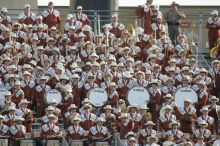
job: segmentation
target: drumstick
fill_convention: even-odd
[[[103,139],[102,141],[104,141],[112,137],[112,135],[109,135],[109,136]]]

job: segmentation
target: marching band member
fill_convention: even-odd
[[[174,68],[177,74],[178,73],[180,72],[180,68],[176,66],[177,61],[176,60],[175,58],[171,58],[168,62],[169,66],[168,64],[165,68],[165,71],[168,73],[171,68]]]
[[[173,109],[170,105],[165,105],[167,106],[162,107],[162,109],[160,109],[165,111],[161,114],[160,115],[159,119],[160,121],[160,128],[163,133],[169,130],[170,130],[169,124],[176,120],[176,116],[173,114],[171,114],[171,113]]]
[[[31,104],[33,103],[34,95],[34,90],[35,92],[34,86],[35,88],[35,84],[34,80],[32,80],[31,76],[32,78],[32,76],[30,72],[26,71],[24,71],[23,75],[22,73],[23,77],[23,81],[22,79],[21,84],[22,84],[21,87],[24,92],[24,96],[26,100],[27,98],[28,102],[29,100]]]
[[[211,13],[212,16],[208,18],[207,23],[208,33],[209,47],[211,50],[214,46],[215,48],[215,45],[219,36],[220,36],[219,32],[220,24],[220,18],[218,16],[218,12],[217,10],[213,10]]]
[[[189,46],[187,42],[187,39],[185,35],[179,35],[177,38],[178,43],[175,47],[177,53],[179,53],[180,50],[182,50],[186,51],[186,57],[188,58],[192,53],[191,47],[190,49]]]
[[[165,81],[165,83],[163,87],[162,85],[161,91],[163,95],[171,94],[169,95],[173,96],[176,91],[176,87],[174,86],[175,84],[175,80],[172,78],[168,77]]]
[[[95,123],[97,124],[90,128],[91,141],[92,140],[94,142],[100,142],[108,140],[109,136],[108,138],[109,134],[108,129],[104,126],[102,125],[107,121],[102,117],[98,117],[95,122],[97,122]]]
[[[148,62],[144,63],[143,67],[144,66],[146,70],[152,70],[153,64],[154,66],[157,62],[157,58],[156,54],[151,54],[147,57],[147,61]]]
[[[118,117],[119,119],[121,121],[116,124],[119,130],[121,140],[126,139],[126,136],[128,132],[133,130],[134,126],[134,125],[133,121],[128,118],[128,114],[126,113],[120,113],[122,114]]]
[[[146,3],[145,4],[138,7],[137,12],[138,17],[142,18],[142,24],[144,24],[144,33],[148,34],[149,36],[152,32],[151,26],[152,22],[152,16],[153,14],[152,9],[151,5],[152,7],[153,0],[146,0]]]
[[[206,144],[204,141],[204,136],[203,135],[199,135],[197,138],[197,143],[195,143],[195,146],[205,146]]]
[[[177,85],[181,84],[183,77],[188,75],[188,74],[190,70],[188,66],[183,66],[185,67],[182,67],[180,72],[175,78],[176,82],[176,86]]]
[[[93,126],[96,119],[96,115],[92,113],[91,114],[92,106],[88,104],[85,104],[83,107],[84,111],[85,112],[81,114],[81,125],[83,129],[88,130]]]
[[[154,33],[153,32],[155,39],[160,39],[160,32],[162,31],[166,31],[166,28],[164,24],[162,24],[162,18],[163,20],[162,15],[160,15],[156,17],[156,22],[152,23],[151,26]]]
[[[111,82],[109,86],[109,90],[107,91],[108,95],[108,99],[105,104],[107,105],[111,105],[112,107],[116,107],[117,106],[117,102],[119,98],[119,95],[116,89],[117,88],[117,84],[116,86],[115,82]]]
[[[142,116],[142,118],[140,122],[140,128],[142,128],[147,121],[151,121],[152,120],[152,116],[150,112],[149,111],[149,107],[148,109],[147,105],[143,105],[145,106],[138,107],[140,115]]]
[[[48,34],[48,25],[43,22],[43,16],[42,15],[38,15],[36,18],[36,24],[34,25],[35,31],[38,31],[36,29],[38,29],[39,31],[39,27],[41,29],[43,33]],[[40,39],[38,35],[39,41]]]
[[[118,87],[119,95],[121,99],[125,99],[125,97],[127,94],[128,90],[132,87],[133,87],[133,80],[132,76],[129,71],[127,71],[123,73],[123,78],[121,79],[117,82]]]
[[[5,88],[12,93],[14,93],[14,92],[15,88],[14,90],[15,81],[16,77],[12,74],[7,74],[4,76],[5,80]]]
[[[91,104],[91,100],[90,102],[89,98],[83,98],[85,99],[81,102],[82,106],[79,110],[80,114],[83,114],[85,112],[83,106],[89,104]]]
[[[183,76],[181,80],[182,80],[180,83],[177,87],[177,89],[179,89],[183,87],[191,87],[191,82],[192,80],[190,76],[186,75],[187,76]],[[177,82],[178,82],[178,81],[177,80]]]
[[[144,146],[160,146],[156,143],[158,142],[158,138],[155,136],[151,136],[147,138],[148,143]]]
[[[128,59],[132,59],[132,60],[134,59],[130,56],[131,48],[127,47],[123,47],[125,48],[122,48],[122,57],[119,58],[119,62],[122,63],[124,63],[125,64]]]
[[[77,106],[75,104],[71,104],[68,108],[68,110],[64,115],[64,122],[63,120],[64,124],[64,125],[66,128],[70,126],[71,124],[71,120],[75,117],[79,117],[80,119],[80,115],[77,111]]]
[[[147,121],[144,125],[143,129],[140,129],[138,133],[139,136],[138,136],[140,144],[144,144],[143,145],[147,144],[147,138],[151,136],[156,136],[156,132],[153,128],[153,126],[157,125],[151,121]]]
[[[124,146],[138,146],[137,141],[134,137],[130,137],[128,140],[128,143]]]
[[[20,140],[24,138],[25,138],[26,131],[26,127],[23,125],[22,124],[22,123],[24,120],[25,119],[19,116],[17,116],[16,118],[15,116],[15,120],[14,118],[16,124],[10,127],[10,136],[12,137],[10,137],[12,140],[13,146],[20,146]]]
[[[185,133],[192,133],[193,131],[193,123],[196,119],[197,118],[196,114],[196,110],[193,106],[192,108],[192,101],[190,99],[186,98],[185,100],[184,98],[184,106],[182,107],[180,107],[180,113],[179,117],[181,125],[180,130]]]
[[[61,93],[63,93],[63,95],[61,101],[61,110],[62,114],[66,113],[67,112],[67,108],[65,107],[68,107],[72,104],[74,99],[73,98],[72,89],[71,85],[68,84],[66,85],[65,86],[61,88]]]
[[[1,104],[1,109],[5,109],[1,112],[4,113],[6,110],[7,112],[8,107],[12,106],[16,107],[16,104],[12,102],[11,98],[12,100],[12,95],[10,91],[6,91],[4,95],[5,99],[3,102],[1,102],[0,106]]]
[[[82,13],[82,6],[77,6],[76,10],[77,8],[77,12],[73,14],[73,17],[76,17],[76,20],[81,22],[82,24],[82,26],[87,25],[91,25],[91,21],[86,14]]]
[[[48,116],[49,122],[43,125],[42,124],[41,134],[41,138],[46,139],[46,140],[49,139],[58,139],[60,136],[60,131],[58,130],[60,130],[58,126],[56,126],[56,122],[54,122],[58,120],[58,119],[55,115],[51,114],[49,115]]]
[[[24,99],[24,92],[21,88],[21,83],[18,79],[15,83],[14,88],[15,89],[13,95],[12,100],[18,107],[18,103],[23,99]]]
[[[7,109],[8,112],[5,116],[4,114],[5,121],[5,125],[7,125],[9,127],[13,125],[14,124],[14,120],[16,116],[16,109],[17,111],[16,107],[11,105],[11,107],[10,105]]]
[[[48,9],[44,11],[43,10],[42,16],[43,14],[43,22],[48,25],[48,28],[52,28],[50,27],[55,26],[59,29],[60,29],[61,20],[59,11],[55,10],[54,11],[54,6],[53,2],[49,2],[48,5]]]
[[[211,131],[214,133],[218,133],[218,128],[217,128],[219,125],[219,120],[218,120],[219,118],[220,106],[216,104],[219,102],[219,98],[215,97],[217,96],[213,96],[208,100],[210,100],[210,104],[208,106],[207,104],[208,110],[208,115],[213,118],[214,118],[213,129],[215,131]]]
[[[220,83],[219,85],[220,81],[220,60],[219,62],[216,58],[216,60],[214,60],[211,62],[211,66],[212,66],[210,70],[209,69],[209,74],[210,74],[213,81],[212,80],[213,84],[213,93],[215,96],[219,96],[220,90]]]
[[[30,24],[34,25],[36,17],[36,14],[35,13],[31,11],[31,7],[30,4],[25,4],[24,7],[24,12],[20,13],[18,17],[18,21],[19,23],[29,25]]]
[[[169,126],[171,129],[166,132],[166,136],[168,137],[169,135],[173,135],[173,139],[176,143],[180,143],[184,135],[183,132],[178,129],[180,127],[180,123],[175,121],[172,121],[169,125]]]
[[[77,34],[82,31],[82,23],[81,22],[77,20],[76,16],[71,14],[68,14],[67,17],[67,22],[65,23],[64,30],[67,32],[69,28],[69,27],[74,26],[76,28],[76,32]]]
[[[58,105],[58,101],[55,99],[53,99],[47,102],[48,106],[52,106],[54,109],[53,115],[54,115],[59,118],[62,116],[61,110],[57,107]]]
[[[120,99],[119,99],[117,103],[117,107],[115,108],[113,112],[115,113],[113,114],[120,115],[121,113],[125,113],[128,112],[128,107],[126,105],[124,100]]]
[[[208,94],[206,90],[206,86],[204,81],[199,81],[201,82],[197,82],[198,91],[197,91],[199,98],[198,97],[198,102],[194,103],[196,108],[199,109],[200,109],[207,104],[208,98]],[[197,114],[197,115],[201,115],[198,111]]]
[[[50,121],[49,120],[48,116],[51,114],[55,113],[55,108],[51,106],[49,106],[45,109],[45,113],[46,113],[41,119],[41,121],[42,125],[46,124]]]
[[[165,107],[167,105],[171,106],[173,111],[172,110],[172,114],[175,114],[173,115],[178,116],[179,112],[179,108],[177,104],[173,101],[173,96],[170,94],[166,94],[164,98],[164,102],[162,103],[162,107]]]
[[[25,128],[26,126],[26,130],[28,133],[32,133],[32,123],[34,120],[33,114],[31,110],[27,108],[27,107],[30,102],[28,101],[26,100],[28,99],[22,99],[19,103],[19,109],[16,110],[16,115],[21,117],[24,118],[24,123],[23,121]]]
[[[201,120],[199,124],[199,127],[201,128],[196,129],[193,133],[194,137],[197,138],[201,135],[204,136],[204,141],[206,142],[210,140],[211,132],[211,131],[207,129],[208,123],[203,120]]]
[[[201,108],[200,111],[202,114],[201,116],[197,118],[197,122],[199,123],[203,120],[208,124],[207,129],[211,131],[213,134],[214,130],[215,127],[213,127],[214,125],[214,118],[208,115],[209,110],[207,106],[205,106]]]
[[[109,31],[115,35],[117,37],[115,38],[120,38],[122,34],[122,32],[125,28],[125,27],[122,23],[118,22],[118,15],[117,14],[113,14],[112,17],[112,23],[109,25],[111,25],[111,29]]]
[[[116,121],[116,116],[112,113],[113,109],[111,105],[106,105],[104,108],[105,112],[100,114],[100,117],[104,118],[105,120],[106,118],[106,123],[104,124],[108,129],[109,130],[111,131],[112,129],[111,128],[113,127],[111,127]]]
[[[4,116],[0,115],[0,127],[1,131],[0,129],[0,134],[4,139],[4,135],[5,136],[9,135],[9,127],[4,124],[5,118]]]
[[[164,77],[161,73],[161,66],[159,64],[155,64],[151,67],[152,73],[152,74],[153,79],[157,79],[160,80]]]
[[[149,84],[149,82],[144,79],[144,73],[141,71],[139,71],[135,73],[135,78],[137,79],[134,79],[134,86],[140,86],[147,87]]]
[[[129,110],[127,114],[128,114],[128,119],[132,121],[133,121],[133,127],[132,131],[135,133],[137,133],[139,128],[140,128],[141,124],[142,115],[141,114],[137,112],[137,107],[138,109],[137,105],[131,105],[130,107],[129,105]]]
[[[89,133],[89,131],[85,131],[80,125],[81,120],[80,119],[78,116],[76,116],[71,119],[72,124],[68,127],[67,132],[67,133],[66,137],[67,141],[78,140],[82,141],[82,139],[87,137]]]
[[[157,79],[153,79],[150,83],[151,87],[149,88],[150,98],[148,105],[150,109],[150,111],[152,114],[152,119],[154,123],[158,123],[157,122],[159,115],[157,113],[159,110],[159,106],[161,102],[161,92],[159,88],[160,82],[161,81]]]
[[[2,7],[1,10],[0,16],[3,20],[1,23],[7,27],[12,26],[12,21],[10,17],[10,16],[7,15],[8,11],[6,7]]]
[[[40,84],[37,86],[35,88],[36,92],[35,90],[35,100],[37,104],[39,116],[40,116],[44,115],[45,111],[44,110],[46,106],[46,102],[45,104],[44,98],[45,94],[50,90],[51,90],[51,87],[46,84],[46,80],[47,80],[45,76],[41,76],[40,80]]]
[[[98,87],[98,84],[94,83],[96,78],[95,77],[92,73],[88,73],[87,78],[87,83],[84,84],[83,91],[84,95],[87,96],[87,94],[89,91],[90,90],[94,88]]]
[[[80,103],[82,99],[79,97],[81,97],[83,84],[80,80],[80,78],[78,74],[73,74],[72,78],[72,82],[71,82],[73,93],[72,91],[73,95],[73,103],[78,106],[80,106]]]

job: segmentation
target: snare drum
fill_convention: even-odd
[[[8,139],[0,139],[0,146],[8,146]]]
[[[60,142],[59,144],[59,140],[47,140],[46,142],[46,146],[59,146]]]
[[[100,88],[95,88],[91,89],[88,93],[88,97],[90,100],[92,105],[96,107],[100,107],[104,105],[104,103],[108,100],[108,96],[106,91],[104,89]]]
[[[176,104],[180,107],[183,107],[184,105],[184,100],[185,98],[189,98],[192,102],[193,103],[198,102],[198,96],[197,94],[192,88],[188,87],[183,87],[179,89],[178,89],[176,93],[175,92],[174,100]]]
[[[97,142],[96,141],[95,146],[109,146],[109,143],[107,142]]]
[[[62,97],[61,93],[57,90],[55,89],[51,89],[53,90],[48,91],[46,94],[44,99],[47,104],[51,101],[54,100],[58,101],[57,102],[57,106],[61,101]]]
[[[141,106],[141,107],[147,104],[146,102],[149,101],[150,97],[149,92],[144,87],[140,86],[139,87],[135,87],[131,88],[128,92],[127,98],[128,102],[130,105],[134,105]]]
[[[70,146],[83,146],[83,142],[78,140],[74,140],[70,142]]]
[[[20,143],[21,146],[33,146],[33,140],[21,140]]]

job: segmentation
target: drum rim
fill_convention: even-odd
[[[108,94],[106,90],[100,87],[96,87],[91,89],[90,89],[87,94],[87,97],[90,101],[93,106],[98,107],[102,107],[104,104],[100,106],[97,106],[93,104],[89,97],[90,94],[92,90],[98,89],[102,89],[106,94],[107,95],[107,99],[106,102],[108,99]]]
[[[128,90],[126,97],[126,99],[130,106],[132,104],[129,103],[128,96],[129,92],[134,88],[138,88],[136,87],[141,88],[142,88],[146,90],[149,96],[148,96],[150,100],[150,94],[147,88],[143,86],[134,86]],[[146,104],[148,104],[147,102]]]

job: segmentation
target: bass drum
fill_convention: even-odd
[[[193,103],[198,102],[198,96],[196,92],[191,88],[187,87],[183,87],[179,89],[178,89],[175,94],[174,99],[175,103],[180,107],[183,107],[184,105],[184,99],[189,98],[192,102]]]
[[[53,90],[48,91],[45,96],[45,101],[47,104],[51,102],[52,100],[56,100],[57,102],[57,106],[61,101],[62,97],[61,93],[57,90],[55,89],[51,89]]]
[[[108,99],[108,97],[107,93],[104,89],[100,88],[93,88],[95,89],[91,89],[88,93],[88,97],[90,100],[92,105],[96,107],[100,107],[103,106]]]
[[[147,104],[147,100],[148,102],[150,98],[150,95],[148,91],[148,90],[141,86],[137,87],[135,87],[131,88],[128,92],[127,98],[128,102],[130,105],[134,105],[134,104],[141,107]]]

